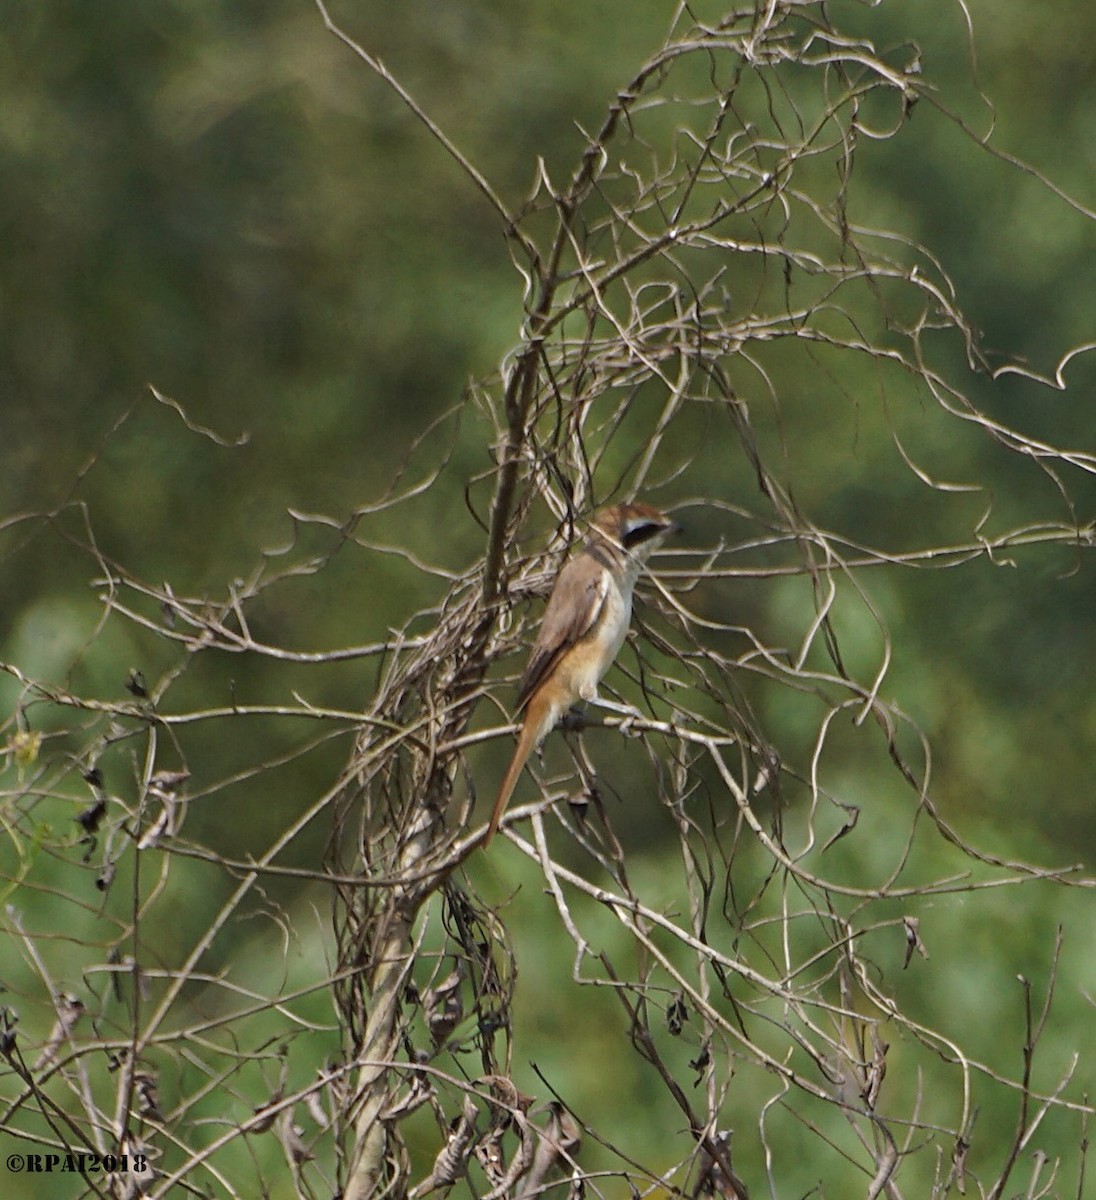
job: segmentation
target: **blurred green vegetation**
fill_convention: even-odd
[[[86,696],[120,701],[131,667],[154,682],[177,670],[172,709],[306,701],[353,714],[367,705],[377,669],[354,661],[313,665],[245,655],[187,657],[157,634],[103,610],[101,560],[182,595],[225,595],[234,579],[311,563],[248,610],[256,640],[302,652],[371,642],[444,594],[445,580],[404,569],[404,558],[341,537],[337,525],[384,494],[402,463],[405,482],[439,476],[393,518],[363,517],[360,538],[457,570],[482,552],[493,427],[473,405],[457,408],[471,381],[490,376],[519,335],[523,295],[495,214],[418,122],[331,36],[305,0],[120,0],[104,5],[6,0],[0,25],[0,401],[6,465],[0,476],[1,658],[30,676]],[[950,117],[923,99],[900,140],[860,143],[849,220],[921,241],[943,262],[992,360],[1023,359],[1043,375],[1096,330],[1096,237],[1092,220],[1006,156],[1022,159],[1091,209],[1096,168],[1096,8],[1087,0],[969,0],[978,63],[974,84],[962,4],[843,3],[832,6],[883,43],[916,42],[939,103],[997,149],[980,151]],[[861,579],[888,630],[894,658],[883,689],[929,736],[938,807],[977,846],[1041,865],[1096,864],[1091,762],[1096,758],[1096,565],[1080,548],[1064,544],[956,565],[876,567]],[[835,367],[826,348],[778,344],[760,355],[781,396],[781,411],[758,423],[812,521],[856,543],[893,547],[973,541],[1014,525],[1072,519],[1053,476],[943,412],[885,364]],[[562,182],[611,98],[662,35],[669,9],[650,0],[407,3],[342,4],[335,13],[388,64],[513,208],[531,191],[538,165]],[[1040,1085],[1048,1091],[1092,1026],[1091,893],[1037,884],[934,897],[918,913],[930,958],[904,970],[901,927],[877,930],[872,952],[905,1006],[1014,1079],[1024,1030],[1017,972],[1045,986],[1057,926],[1067,940]],[[619,1146],[638,1155],[665,1141],[668,1167],[682,1121],[639,1058],[623,1051],[620,1014],[611,992],[558,984],[574,950],[532,872],[505,845],[478,869],[517,940],[519,1033],[544,1077],[596,1124],[608,1054],[627,1072],[612,1082],[628,1102],[608,1125]],[[235,737],[202,722],[176,731],[192,773],[188,835],[236,859],[258,854],[340,774],[351,746],[351,722],[339,736],[271,717],[241,719]],[[126,919],[127,878],[100,899],[92,868],[43,848],[89,802],[70,716],[38,701],[24,719],[48,735],[39,846],[10,833],[0,851],[6,877],[35,882],[6,892],[36,930],[66,922],[65,937],[106,950]],[[272,936],[291,944],[289,976],[303,988],[324,970],[325,893],[276,878],[263,885],[272,907],[213,949],[206,967],[263,992]],[[876,880],[900,853],[887,805],[912,803],[854,738],[836,730],[821,764],[831,790],[862,805],[858,834],[835,845],[828,867]],[[985,412],[1057,444],[1091,450],[1094,354],[1071,362],[1064,394],[1017,377],[968,379]],[[776,644],[795,646],[814,615],[808,582],[794,579],[718,583],[698,599]],[[169,877],[170,914],[147,948],[165,967],[186,954],[235,881],[197,862]],[[756,492],[748,469],[698,410],[674,434],[697,457],[680,497],[733,503]],[[663,811],[639,812],[626,832],[638,886],[667,909],[683,907],[676,839]],[[821,710],[810,697],[742,681],[774,744],[809,749]],[[329,1000],[311,993],[294,1008],[304,1025],[289,1056],[298,1087],[337,1044]],[[3,949],[2,980],[30,1038],[45,1036],[36,972],[14,945]],[[834,619],[858,675],[880,659],[883,635],[852,595],[842,595]],[[133,799],[146,747],[136,727],[101,758],[107,790]],[[585,913],[591,945],[627,958],[629,940],[606,913]],[[773,1084],[754,1068],[740,1072],[734,1125],[750,1130],[751,1096],[770,1096]],[[819,1182],[809,1160],[775,1164],[781,1196],[807,1195]],[[979,1123],[1006,1137],[1016,1117],[979,1077]],[[721,529],[736,537],[735,516],[686,505],[699,540]],[[318,821],[291,847],[294,862],[315,867],[328,834]],[[1091,520],[1096,486],[1080,471],[1067,482],[1077,521]],[[0,711],[11,733],[25,693],[12,677],[0,677]],[[54,978],[81,986],[66,940],[49,946]],[[1075,1165],[1079,1133],[1054,1126],[1044,1147]],[[747,302],[767,285],[729,261],[729,287]],[[765,1165],[747,1141],[735,1158],[762,1196]],[[242,1119],[264,1099],[247,1085],[231,1115],[209,1100],[209,1117]],[[777,1104],[770,1134],[793,1146],[799,1117]],[[638,769],[619,748],[604,746],[626,796]],[[904,453],[934,478],[978,490],[930,491],[903,464]],[[150,383],[226,444],[202,436],[147,391]],[[171,1103],[204,1084],[180,1071],[160,1082]],[[924,878],[968,868],[924,848]],[[194,1003],[212,1017],[229,1000],[212,984]],[[485,781],[497,778],[503,746],[478,757]],[[79,924],[68,915],[77,877],[88,898]],[[518,1085],[543,1096],[531,1064],[520,1063]],[[254,779],[249,766],[285,755],[286,765]],[[697,1047],[684,1038],[673,1062],[684,1073]],[[272,914],[277,903],[295,914],[289,931]],[[323,514],[332,524],[304,523],[289,514]],[[952,364],[962,348],[931,346]],[[903,1079],[899,1045],[889,1077]]]

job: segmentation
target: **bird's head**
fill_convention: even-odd
[[[642,563],[658,548],[669,535],[680,532],[680,526],[663,511],[638,501],[606,507],[597,511],[591,520],[591,539],[605,541],[624,552],[635,561]]]

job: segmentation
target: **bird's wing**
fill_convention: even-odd
[[[583,553],[570,560],[560,572],[553,589],[521,683],[517,705],[519,712],[566,651],[590,632],[600,616],[610,585],[609,575],[604,566],[589,554]]]

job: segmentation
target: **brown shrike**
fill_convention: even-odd
[[[668,534],[679,528],[666,514],[644,503],[628,503],[605,508],[595,514],[582,552],[568,561],[557,577],[521,683],[516,711],[524,711],[517,747],[505,774],[484,840],[485,847],[495,833],[527,759],[567,711],[581,702],[596,700],[598,684],[618,654],[629,628],[634,584],[646,560]]]

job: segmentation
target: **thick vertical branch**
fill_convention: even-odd
[[[400,1079],[396,1064],[406,1041],[402,998],[414,964],[413,929],[423,905],[441,888],[460,859],[447,820],[458,751],[437,749],[455,744],[468,725],[490,656],[491,614],[483,610],[469,578],[462,599],[441,615],[433,635],[385,682],[373,705],[386,730],[403,730],[372,746],[366,733],[349,797],[354,807],[364,806],[362,844],[382,848],[378,867],[357,851],[355,869],[366,879],[381,873],[376,887],[351,891],[347,899],[349,918],[343,949],[344,962],[361,966],[365,986],[353,990],[343,1009],[348,1028],[363,1028],[354,1053],[358,1064],[353,1115],[353,1137],[346,1195],[349,1200],[365,1200],[392,1190],[396,1195],[405,1192],[407,1180],[390,1171],[395,1125],[384,1117]],[[361,1004],[367,1009],[364,1022],[359,1020]]]
[[[383,1194],[389,1130],[381,1115],[389,1100],[393,1085],[392,1072],[400,1045],[401,996],[412,965],[412,928],[423,896],[401,888],[392,892],[382,928],[368,951],[374,965],[368,984],[370,1008],[362,1042],[356,1089],[359,1107],[355,1119],[355,1141],[345,1193],[346,1200],[366,1200]],[[412,861],[415,855],[409,844],[406,862]]]

